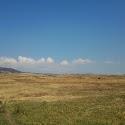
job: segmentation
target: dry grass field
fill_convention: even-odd
[[[50,75],[24,73],[14,74],[7,74],[1,73],[0,76],[0,125],[125,125],[125,75],[120,76],[110,75],[111,76],[101,75],[56,75],[48,74]]]

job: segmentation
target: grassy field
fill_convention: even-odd
[[[0,76],[0,125],[125,125],[125,76],[109,76],[99,75],[101,76],[93,75],[51,75],[29,74],[23,74],[25,73],[17,74],[6,74],[2,73]]]

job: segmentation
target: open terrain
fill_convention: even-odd
[[[54,75],[50,74],[46,75],[42,74],[14,73],[1,73],[0,76],[0,125],[125,125],[125,75],[118,76],[112,75],[108,76],[104,75]]]

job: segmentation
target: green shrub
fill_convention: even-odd
[[[25,110],[23,105],[21,104],[15,104],[13,113],[16,114],[25,114]]]
[[[6,102],[0,101],[0,113],[4,113],[6,110]]]

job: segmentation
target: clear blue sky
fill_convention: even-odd
[[[48,56],[58,60],[64,59],[71,60],[78,58],[87,58],[95,61],[100,65],[96,65],[96,68],[92,67],[93,71],[106,72],[113,72],[111,73],[120,72],[125,73],[125,0],[0,0],[0,57],[4,57],[3,56],[15,58],[19,56],[31,57],[35,59],[42,57],[48,58]],[[113,63],[117,62],[121,64],[114,64],[114,66],[103,64],[103,61],[112,61]],[[84,70],[85,64],[81,70]],[[111,67],[110,71],[107,70]],[[91,72],[90,68],[88,72]],[[105,71],[106,67],[108,69]]]

